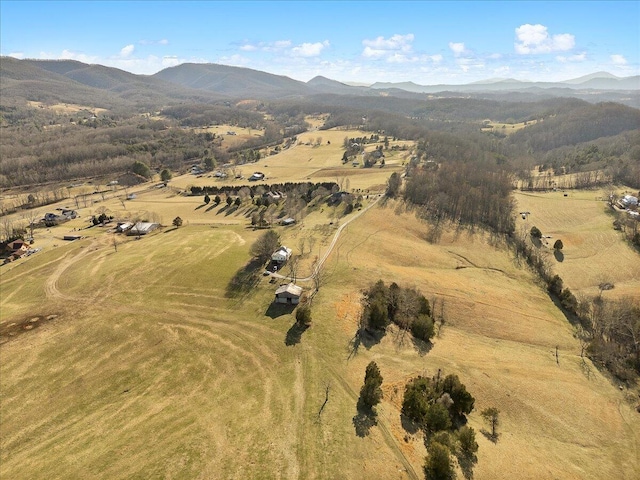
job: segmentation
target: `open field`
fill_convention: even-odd
[[[36,243],[50,241],[41,253],[0,268],[0,478],[420,478],[425,451],[421,436],[404,431],[399,414],[404,381],[417,374],[456,373],[477,400],[469,422],[479,432],[483,427],[479,411],[491,405],[500,408],[500,440],[495,445],[478,433],[479,453],[475,479],[539,478],[634,479],[640,474],[640,418],[625,395],[589,364],[584,367],[570,326],[531,274],[517,266],[501,245],[494,245],[483,234],[445,232],[438,243],[428,243],[429,229],[394,201],[375,207],[346,228],[325,267],[325,282],[313,303],[313,327],[301,334],[294,329],[294,312],[270,305],[277,284],[259,275],[255,289],[230,296],[227,285],[248,259],[248,249],[260,233],[247,228],[241,211],[226,215],[222,206],[208,211],[199,197],[181,197],[166,189],[141,190],[124,210],[117,197],[80,211],[83,218],[36,233]],[[357,327],[360,291],[377,279],[419,288],[435,305],[435,312],[447,320],[434,345],[415,344],[392,329],[380,343],[361,345],[356,354],[349,347]],[[170,227],[138,240],[120,236],[117,252],[108,233],[99,227],[82,231],[88,238],[67,244],[55,239],[84,226],[90,211],[102,205],[118,215],[153,212],[166,224],[179,214],[186,226],[176,229]],[[566,260],[559,266],[575,268],[576,282],[595,254],[575,257],[574,239],[586,238],[578,220],[573,223],[552,215],[557,207],[544,207],[546,195],[517,195],[519,204],[531,200],[529,223],[564,240]],[[381,368],[385,397],[379,408],[378,425],[371,427],[367,436],[358,437],[352,419],[366,364],[373,358]],[[280,229],[284,243],[294,248],[301,237],[316,236],[316,247],[303,258],[303,275],[315,253],[322,254],[334,232],[326,212],[313,211],[301,225]],[[606,216],[592,191],[558,200],[587,210],[584,220]],[[616,289],[636,285],[635,269],[616,272]],[[611,249],[625,251],[612,228]],[[319,410],[329,385],[329,401],[319,419]],[[560,272],[574,289],[572,269]],[[626,257],[626,264],[638,264],[637,258]]]
[[[108,110],[101,108],[97,108],[83,105],[73,104],[51,104],[51,105],[36,101],[28,101],[29,106],[36,108],[40,108],[44,109],[51,110],[58,114],[71,114],[79,112],[84,110],[89,111],[95,114],[101,114],[107,112]]]
[[[344,152],[342,145],[345,137],[354,138],[369,134],[356,130],[320,130],[311,132],[306,132],[299,135],[297,144],[275,155],[265,157],[254,163],[239,166],[237,170],[246,178],[242,180],[230,179],[221,180],[209,175],[198,177],[191,175],[184,175],[173,178],[170,185],[184,189],[191,185],[199,186],[212,185],[241,185],[246,183],[246,179],[255,171],[263,172],[266,176],[265,180],[257,183],[279,183],[301,181],[321,182],[326,181],[349,180],[349,189],[374,190],[379,191],[384,190],[387,181],[392,172],[401,170],[402,165],[408,160],[413,142],[409,141],[390,142],[390,149],[393,145],[406,146],[407,150],[385,151],[386,160],[385,168],[380,168],[378,164],[372,168],[353,167],[351,161],[343,166],[341,159]],[[378,144],[370,144],[365,146],[365,151],[373,151]],[[316,145],[317,138],[321,138],[320,145]]]
[[[566,198],[561,191],[541,193],[519,192],[515,194],[518,211],[529,211],[530,215],[524,220],[518,215],[518,232],[529,232],[532,226],[537,226],[544,236],[552,236],[548,239],[544,239],[541,248],[549,252],[549,258],[554,270],[574,292],[590,296],[597,295],[599,283],[607,282],[615,285],[614,289],[605,293],[609,297],[626,296],[638,297],[640,293],[640,257],[637,251],[623,241],[621,233],[614,230],[612,223],[615,218],[606,200],[609,190],[569,190]],[[556,258],[553,254],[553,245],[557,239],[561,239],[564,246],[561,257]]]
[[[537,123],[537,119],[525,122],[513,123],[485,122],[480,131],[487,132],[495,132],[501,134],[509,135],[518,131],[530,125]]]

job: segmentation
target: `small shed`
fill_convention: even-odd
[[[280,286],[275,293],[275,302],[285,304],[298,304],[302,293],[302,287],[298,286],[293,283],[288,283],[290,284]]]
[[[285,246],[281,246],[278,250],[273,253],[271,258],[273,262],[278,263],[280,264],[285,262],[291,257],[292,251],[291,249]]]

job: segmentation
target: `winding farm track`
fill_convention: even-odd
[[[352,222],[357,219],[365,213],[382,199],[384,195],[380,194],[372,203],[345,222],[338,228],[331,242],[326,250],[317,262],[311,275],[303,278],[296,278],[296,282],[310,282],[321,270],[336,244],[343,230]],[[292,281],[291,277],[275,273],[271,273],[271,276],[277,278]]]
[[[44,288],[47,298],[52,299],[58,299],[66,301],[73,301],[74,297],[68,295],[61,292],[58,286],[59,281],[64,272],[91,252],[95,251],[100,242],[98,240],[94,240],[88,245],[83,247],[82,251],[70,258],[69,259],[70,252],[66,253],[55,270],[48,279],[44,282]]]

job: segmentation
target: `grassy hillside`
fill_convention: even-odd
[[[152,478],[420,478],[425,450],[421,436],[404,430],[399,415],[404,383],[415,374],[456,373],[477,400],[469,422],[479,432],[484,426],[478,412],[491,405],[501,410],[500,438],[495,445],[478,432],[479,451],[475,479],[531,478],[632,479],[639,475],[640,418],[620,391],[589,364],[582,366],[571,327],[530,273],[517,267],[503,247],[481,234],[445,232],[437,244],[426,242],[430,230],[394,201],[374,207],[345,229],[325,268],[325,282],[313,303],[313,326],[301,335],[293,329],[295,311],[276,309],[270,304],[277,284],[260,275],[257,286],[248,293],[229,297],[227,285],[249,258],[248,249],[260,233],[246,228],[245,218],[199,207],[202,199],[175,196],[166,190],[140,191],[137,199],[126,204],[128,212],[151,210],[169,224],[175,214],[186,220],[180,229],[168,227],[141,240],[121,236],[116,252],[111,235],[98,228],[80,231],[88,238],[67,244],[55,239],[83,225],[94,206],[79,210],[83,218],[36,234],[36,245],[47,246],[37,255],[0,267],[0,335],[0,478]],[[360,292],[376,279],[417,287],[433,302],[436,316],[445,318],[444,327],[432,345],[416,344],[391,329],[379,344],[364,343],[355,353],[350,342],[356,330]],[[385,380],[377,425],[368,427],[368,435],[358,437],[354,423],[357,397],[368,361],[376,360]],[[325,213],[315,212],[301,225],[280,230],[285,244],[295,246],[301,236],[316,235],[316,250],[323,252],[335,230]],[[101,204],[114,212],[123,210],[121,203],[114,197]],[[329,386],[329,401],[319,417],[318,413]]]
[[[614,229],[612,224],[615,219],[608,204],[603,199],[608,198],[609,190],[587,190],[585,191],[571,191],[566,198],[563,192],[531,193],[519,192],[515,194],[519,211],[530,211],[525,221],[518,216],[518,231],[529,231],[532,226],[537,226],[548,239],[544,239],[540,249],[546,253],[554,271],[559,274],[569,287],[578,294],[589,296],[598,295],[598,285],[602,283],[611,283],[616,287],[605,295],[615,297],[629,296],[637,297],[640,284],[640,259],[637,251],[623,242],[621,234]],[[553,256],[553,245],[557,239],[563,240],[562,256]]]

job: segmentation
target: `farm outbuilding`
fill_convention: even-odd
[[[145,235],[153,231],[159,227],[159,223],[138,222],[126,233],[129,235]]]
[[[280,286],[275,293],[275,303],[292,304],[298,304],[302,293],[302,288],[298,286],[293,283],[288,283],[290,284]]]

